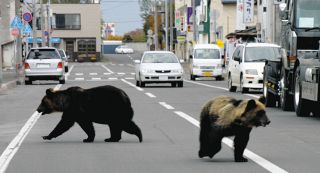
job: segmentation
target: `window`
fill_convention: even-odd
[[[53,27],[54,28],[57,30],[79,30],[81,29],[81,25],[80,14],[55,14],[54,17],[55,21]]]
[[[86,52],[91,53],[96,52],[96,40],[79,40],[78,43],[78,52]]]

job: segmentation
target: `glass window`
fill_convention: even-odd
[[[194,59],[220,59],[220,50],[218,49],[196,49],[195,51],[195,55]]]
[[[27,59],[61,59],[59,54],[53,49],[32,49],[29,53]]]
[[[295,19],[296,27],[299,28],[307,28],[320,27],[320,1],[318,0],[297,0],[296,3],[296,15]]]
[[[282,49],[275,47],[247,47],[245,53],[245,62],[262,62],[266,60],[276,59],[282,56],[280,50]]]
[[[142,63],[178,63],[178,61],[175,55],[174,54],[166,53],[147,53],[149,54],[145,54],[143,58]]]
[[[81,29],[81,25],[80,14],[55,14],[55,26],[52,26],[56,29],[71,30],[77,30]]]

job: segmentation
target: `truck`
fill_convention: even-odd
[[[282,108],[284,111],[294,110],[298,117],[314,115],[319,115],[320,111],[320,89],[319,85],[320,77],[320,42],[320,0],[286,0],[279,5],[281,11],[279,16],[281,17],[280,42],[281,50],[279,59],[273,60],[266,60],[266,64],[264,68],[263,89],[263,94],[267,100],[266,105],[272,107],[277,106]]]

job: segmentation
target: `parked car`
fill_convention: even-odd
[[[121,46],[116,47],[115,52],[119,54],[123,54],[134,53],[134,50],[131,48],[125,45],[121,45]]]
[[[184,72],[180,62],[174,53],[167,51],[145,51],[141,59],[142,60],[135,60],[136,68],[136,73],[135,77],[136,81],[136,86],[145,87],[145,83],[171,83],[171,86],[174,87],[178,84],[178,87],[183,87],[183,76]]]
[[[190,80],[194,80],[198,77],[215,77],[217,81],[218,80],[222,80],[223,79],[222,74],[223,60],[221,56],[220,49],[217,45],[213,44],[198,44],[194,46],[192,55],[190,57]]]
[[[62,49],[60,49],[58,50],[61,57],[64,61],[65,71],[66,72],[68,72],[68,68],[69,70],[68,66],[69,56],[67,55],[66,54],[64,50]]]
[[[55,80],[59,81],[60,85],[65,83],[65,70],[64,61],[61,57],[57,49],[56,48],[48,47],[42,47],[40,48],[33,48],[29,51],[28,55],[24,61],[24,65],[25,83],[27,85],[32,84],[32,81],[39,80]]]
[[[236,48],[229,62],[228,69],[228,87],[230,92],[235,92],[238,86],[242,93],[248,92],[250,88],[255,89],[263,89],[263,72],[266,60],[270,60],[278,58],[281,56],[281,51],[280,46],[274,44],[262,43],[247,43],[245,44],[239,44]]]

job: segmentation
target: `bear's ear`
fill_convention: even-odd
[[[248,112],[253,109],[256,108],[257,105],[256,104],[255,100],[252,99],[248,101],[245,111],[245,113]]]
[[[263,104],[265,105],[266,103],[266,98],[263,96],[262,96],[257,100],[259,101]]]
[[[49,97],[53,95],[54,93],[53,89],[51,88],[50,88],[46,90],[46,95]]]

